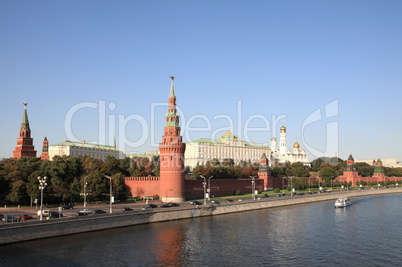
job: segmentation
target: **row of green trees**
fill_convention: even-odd
[[[109,199],[109,180],[105,176],[112,177],[114,200],[121,201],[126,200],[129,193],[124,181],[127,176],[160,176],[159,161],[159,156],[149,158],[119,159],[109,157],[104,161],[89,157],[57,156],[51,161],[41,161],[37,158],[24,157],[20,159],[5,159],[0,162],[0,205],[9,203],[22,204],[28,204],[34,199],[39,199],[38,177],[47,177],[47,186],[44,191],[46,203],[72,203],[82,201],[85,183],[89,201],[104,201]],[[273,177],[322,177],[325,181],[322,186],[330,186],[331,181],[336,186],[336,177],[342,175],[347,163],[340,158],[320,158],[311,162],[311,167],[306,166],[299,162],[293,163],[276,164],[270,169]],[[187,166],[185,170],[189,177],[197,178],[201,175],[207,177],[214,176],[214,179],[230,179],[247,178],[258,175],[259,164],[248,161],[242,161],[236,165],[232,159],[225,159],[221,161],[214,159],[205,164],[197,166],[192,170]],[[364,163],[355,163],[358,173],[364,177],[369,177],[373,175],[374,167]],[[402,177],[402,168],[384,168],[385,176],[393,176]],[[295,188],[305,189],[308,185],[308,179],[301,179],[293,178]],[[309,185],[315,187],[318,182],[314,182]]]
[[[87,201],[103,201],[109,199],[109,180],[105,176],[110,176],[113,184],[113,195],[117,201],[122,201],[126,200],[129,194],[128,189],[125,184],[124,178],[128,176],[138,176],[159,175],[159,156],[150,161],[148,158],[120,159],[109,157],[104,161],[89,157],[57,156],[51,161],[45,160],[44,162],[37,158],[23,157],[19,159],[9,158],[0,162],[0,204],[4,205],[9,203],[22,204],[27,204],[32,203],[32,200],[40,198],[40,192],[38,184],[38,177],[47,177],[47,185],[44,191],[44,199],[45,203],[71,203],[82,201],[83,197],[84,185],[86,185]]]

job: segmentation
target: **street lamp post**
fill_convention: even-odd
[[[86,202],[87,204],[86,198],[86,194],[87,196],[86,191],[87,184],[86,180],[87,176],[85,176],[84,179],[84,207],[86,207]]]
[[[252,185],[252,199],[255,200],[255,176],[250,176],[251,179],[252,177],[252,183],[251,181]]]
[[[208,179],[208,190],[207,188],[208,196],[209,201],[211,198],[211,192],[210,183],[210,179],[214,177],[212,176],[211,175]]]
[[[281,177],[282,181],[282,194],[284,194],[284,179],[287,177]]]
[[[204,179],[203,185],[204,191],[204,205],[206,205],[206,178],[203,176],[199,176]]]
[[[318,191],[319,195],[321,192],[320,179],[321,178],[318,178],[318,182],[319,186],[318,185],[319,193]]]
[[[310,182],[311,177],[308,177],[309,181],[309,195],[311,193],[311,189]]]
[[[343,185],[343,181],[341,179],[341,193],[342,191],[344,186]]]
[[[292,191],[291,195],[293,196],[292,192],[293,193],[294,192],[293,187],[293,178],[291,175],[290,179],[291,177],[291,193]]]
[[[112,197],[113,199],[112,192],[112,180],[110,176],[107,176],[105,175],[106,178],[110,180],[110,213],[112,213]]]
[[[149,202],[148,197],[148,182],[150,175],[148,175],[146,179],[146,194],[145,192],[146,196],[145,195],[146,198],[146,204],[147,206]]]
[[[39,188],[41,191],[41,197],[40,214],[40,220],[43,220],[43,191],[46,186],[47,186],[46,179],[47,181],[47,177],[46,176],[42,178],[40,176],[37,178],[39,182]]]

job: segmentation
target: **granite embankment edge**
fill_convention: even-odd
[[[52,237],[82,233],[135,225],[176,220],[208,216],[220,215],[232,213],[279,207],[305,204],[324,201],[333,201],[337,198],[342,196],[351,198],[382,194],[395,194],[402,193],[402,188],[393,188],[391,189],[349,191],[334,193],[325,193],[300,197],[281,197],[274,200],[263,201],[263,200],[247,201],[229,205],[211,205],[211,206],[186,209],[175,208],[158,211],[111,214],[104,214],[79,218],[72,217],[59,220],[29,222],[16,224],[6,224],[1,226],[0,231],[0,245]]]

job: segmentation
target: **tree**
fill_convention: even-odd
[[[374,171],[374,167],[369,165],[369,164],[362,162],[359,162],[355,163],[356,168],[359,173],[362,177],[371,177],[373,175]]]
[[[34,172],[29,176],[28,182],[26,184],[26,188],[28,196],[32,199],[38,199],[40,194],[38,177],[40,176],[40,172],[39,170]]]
[[[125,176],[121,173],[116,173],[116,174],[112,176],[113,186],[113,195],[115,198],[116,199],[120,201],[124,201],[127,200],[127,195],[128,189],[126,185],[125,184]]]
[[[229,158],[225,158],[222,162],[222,164],[223,166],[232,167],[235,165],[234,162],[234,160]]]
[[[220,159],[214,158],[210,161],[210,164],[214,167],[221,165],[220,161],[218,160]]]
[[[319,174],[323,179],[327,181],[331,179],[331,178],[335,176],[335,171],[332,167],[328,166],[320,170]]]
[[[26,204],[28,201],[26,193],[25,182],[21,180],[15,180],[11,185],[11,189],[9,193],[7,194],[6,199],[14,203]]]
[[[99,170],[97,170],[92,172],[87,176],[86,180],[88,184],[87,186],[87,190],[89,194],[90,199],[94,200],[95,201],[99,201],[107,199],[106,195],[109,195],[109,179],[106,178],[104,174]]]

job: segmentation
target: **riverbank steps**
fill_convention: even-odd
[[[340,197],[346,197],[350,198],[382,194],[402,194],[402,188],[389,188],[387,189],[372,189],[347,191],[332,193],[324,193],[311,195],[292,197],[285,196],[259,200],[250,200],[232,203],[228,205],[216,205],[209,203],[205,206],[201,206],[189,208],[176,207],[147,211],[112,214],[103,214],[81,217],[74,217],[59,219],[17,223],[12,223],[0,225],[0,245],[52,237],[75,234],[86,232],[143,224],[193,218],[197,217],[221,215],[225,214],[280,207],[292,205],[298,205],[324,201],[334,201]]]

